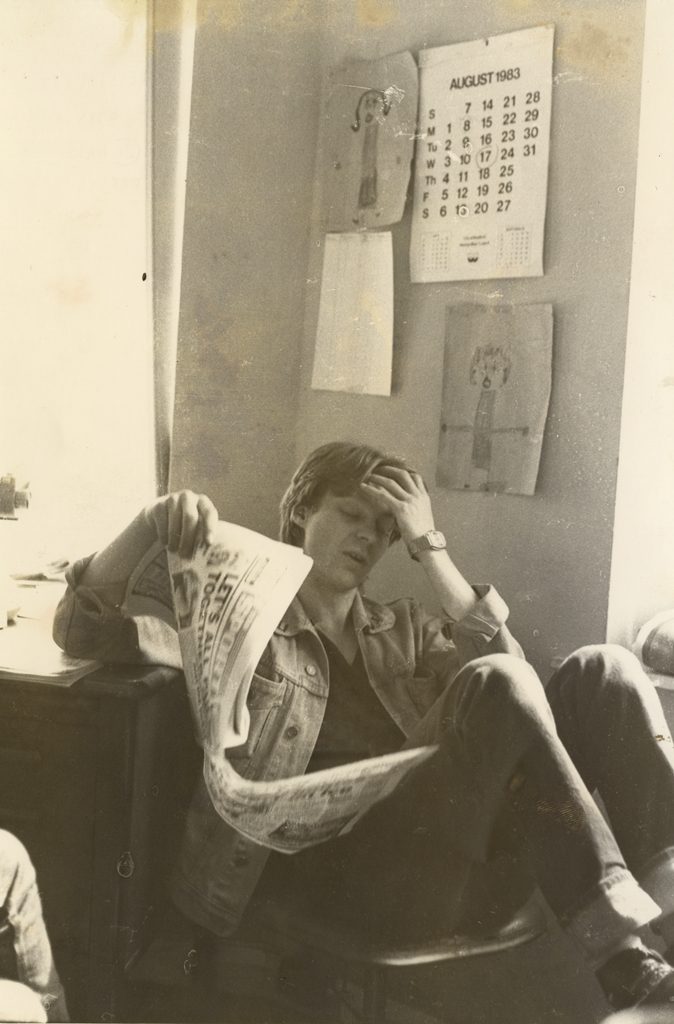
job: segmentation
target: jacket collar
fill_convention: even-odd
[[[376,633],[390,629],[395,624],[395,615],[391,609],[368,598],[363,598],[359,592],[355,596],[353,607],[353,619],[356,632]],[[300,600],[295,597],[274,632],[284,636],[291,636],[306,630],[315,632],[313,624],[306,614]]]

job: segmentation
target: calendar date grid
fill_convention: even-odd
[[[517,162],[535,160],[540,143],[541,93],[539,89],[517,90],[510,89],[501,94],[462,100],[444,117],[433,107],[426,111],[427,124],[422,132],[421,168],[417,180],[420,193],[422,218],[479,216],[494,212],[498,215],[507,214],[517,194]]]

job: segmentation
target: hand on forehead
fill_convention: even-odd
[[[425,492],[426,488],[422,476],[415,470],[382,462],[372,470],[365,479],[363,483],[386,488],[385,489],[397,497],[406,497],[419,491]]]
[[[410,480],[416,474],[414,470],[390,463],[382,462],[372,469],[366,479],[368,479],[372,476],[379,476],[388,477],[399,482],[404,482]]]

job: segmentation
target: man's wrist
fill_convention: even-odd
[[[406,545],[427,533],[436,529],[433,520],[424,522],[423,519],[421,522],[411,523],[398,523],[398,529],[402,540]]]
[[[405,541],[409,554],[414,560],[418,560],[421,555],[426,552],[435,552],[445,550],[447,546],[445,536],[439,531],[434,529],[430,529],[411,539]]]

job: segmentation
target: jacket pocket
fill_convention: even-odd
[[[252,676],[247,702],[250,719],[250,724],[247,738],[244,743],[227,751],[227,757],[240,774],[244,774],[246,766],[245,762],[250,760],[257,749],[264,734],[273,720],[284,699],[288,682],[281,676],[271,679],[256,673]]]

